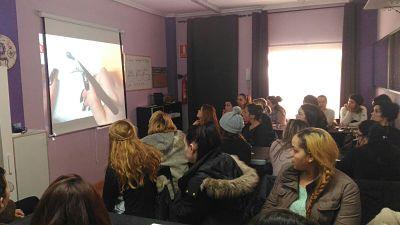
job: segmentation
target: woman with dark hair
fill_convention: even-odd
[[[155,202],[157,191],[156,184],[157,174],[161,161],[161,152],[149,145],[145,144],[138,139],[136,132],[136,128],[129,122],[125,120],[121,120],[112,124],[109,130],[110,148],[108,164],[106,172],[103,193],[103,199],[108,211],[144,217],[154,218]]]
[[[328,123],[325,115],[319,107],[315,105],[309,104],[305,104],[300,107],[300,108],[297,115],[296,114],[296,119],[299,119],[304,121],[307,122],[310,127],[320,128],[323,129],[327,129]]]
[[[400,148],[390,143],[387,136],[387,130],[379,124],[375,124],[370,127],[367,138],[367,143],[351,151],[338,163],[337,168],[344,172],[354,179],[386,180],[393,181],[400,181]]]
[[[246,95],[247,94],[241,93],[237,96],[237,105],[243,110],[246,106],[248,104],[252,102],[251,99],[251,97]]]
[[[77,175],[68,175],[66,176],[61,176],[54,181],[47,189],[43,195],[37,207],[31,220],[31,225],[81,225],[112,225],[107,211],[101,199],[93,187],[84,181]]]
[[[373,99],[372,103],[373,107],[375,105],[378,105],[386,103],[392,103],[392,101],[389,96],[385,94],[382,94],[377,96]]]
[[[248,225],[318,225],[315,222],[297,214],[290,211],[291,210],[283,209],[273,209],[265,213],[259,213],[257,216],[252,219]]]
[[[197,113],[197,118],[198,118],[189,129],[188,133],[191,133],[195,131],[199,127],[203,127],[207,130],[216,134],[215,136],[216,140],[213,141],[220,143],[221,135],[221,131],[220,127],[216,113],[216,111],[214,107],[208,104],[203,104]]]
[[[268,96],[266,99],[269,107],[270,107],[271,110],[270,117],[273,124],[278,124],[282,126],[285,126],[286,124],[286,114],[285,109],[281,106],[279,104],[282,100],[283,99],[279,96]]]
[[[276,176],[278,175],[284,165],[291,162],[293,156],[292,139],[298,132],[308,127],[307,123],[301,120],[295,119],[297,120],[291,119],[288,123],[283,133],[283,138],[277,140],[272,143],[269,153],[269,157],[273,168],[273,175]]]
[[[222,114],[224,114],[228,112],[230,112],[234,109],[233,108],[235,105],[233,101],[225,101],[224,104],[222,112]]]
[[[262,107],[258,105],[252,103],[247,105],[243,112],[243,116],[244,120],[249,122],[244,128],[242,132],[243,135],[249,144],[250,143],[254,147],[269,147],[276,138],[275,132],[273,130],[271,122],[265,119]]]
[[[271,111],[271,109],[268,105],[268,103],[266,99],[262,98],[256,98],[258,99],[254,99],[253,102],[254,104],[259,105],[263,108],[263,113],[267,115],[270,115]]]
[[[342,126],[357,127],[362,121],[367,120],[367,111],[366,107],[362,105],[363,103],[363,99],[362,95],[354,94],[349,97],[347,104],[344,104],[340,111],[340,125]]]
[[[386,129],[388,140],[389,141],[393,144],[400,146],[400,131],[396,128],[394,126],[394,122],[397,118],[399,113],[399,105],[395,103],[390,102],[378,101],[374,106],[371,115],[371,120],[373,120],[377,122]]]
[[[359,225],[361,220],[361,213],[360,194],[357,186],[353,180],[339,170],[335,169],[335,165],[339,155],[339,151],[335,141],[327,131],[317,128],[306,128],[295,135],[292,140],[293,150],[293,154],[292,164],[283,169],[276,179],[274,186],[266,201],[262,212],[266,213],[271,210],[277,208],[283,208],[288,209],[298,214],[314,220],[321,225],[344,224]]]
[[[244,162],[248,165],[250,165],[251,157],[251,144],[247,143],[245,139],[241,133],[244,126],[244,121],[241,115],[241,110],[239,106],[234,106],[233,111],[225,114],[221,117],[220,122],[222,138],[222,143],[220,147],[222,151],[229,154],[238,156],[239,159]]]
[[[179,185],[180,193],[173,203],[172,210],[176,220],[183,223],[198,225],[205,225],[209,224],[218,225],[242,225],[248,221],[243,221],[245,204],[248,201],[249,195],[254,189],[258,182],[257,172],[235,157],[221,152],[218,144],[214,142],[216,134],[199,126],[196,130],[188,134],[187,139],[189,145],[186,151],[186,157],[193,165],[179,181]]]
[[[306,95],[303,99],[303,104],[310,104],[318,106],[319,104],[318,105],[318,101],[317,97],[316,97],[312,95]]]

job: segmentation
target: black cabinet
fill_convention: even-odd
[[[147,135],[148,129],[148,123],[152,114],[157,111],[162,111],[170,115],[174,123],[179,130],[182,130],[182,107],[180,102],[176,102],[174,103],[170,103],[159,106],[156,105],[144,107],[139,107],[136,109],[137,113],[137,120],[138,134],[140,138],[141,138]]]

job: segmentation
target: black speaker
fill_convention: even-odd
[[[154,93],[153,96],[154,101],[153,101],[155,105],[160,105],[158,106],[163,105],[164,105],[164,95],[161,93]]]

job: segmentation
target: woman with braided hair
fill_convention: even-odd
[[[161,160],[161,155],[159,151],[152,146],[144,144],[138,139],[134,125],[125,120],[121,120],[112,124],[109,130],[110,148],[108,164],[105,176],[105,181],[103,191],[103,199],[108,211],[150,218],[154,218],[155,202],[157,191],[155,182],[157,177],[157,173]]]
[[[292,140],[293,150],[293,156],[292,163],[282,170],[275,182],[273,189],[268,197],[263,209],[266,212],[274,208],[287,208],[294,212],[316,221],[321,225],[336,225],[343,224],[360,225],[361,213],[360,195],[357,185],[346,175],[335,168],[336,159],[338,158],[339,152],[336,143],[329,133],[322,129],[316,128],[306,128],[295,135]]]

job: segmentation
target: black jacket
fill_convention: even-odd
[[[383,145],[373,144],[367,144],[363,146],[349,151],[341,161],[337,163],[337,168],[345,173],[354,179],[377,180],[400,181],[400,151],[398,147],[387,144]]]
[[[243,138],[237,137],[226,137],[222,139],[222,143],[220,147],[221,151],[231,155],[237,155],[240,160],[244,162],[248,165],[250,165],[251,157],[251,145],[244,140]]]
[[[265,117],[259,125],[251,130],[250,129],[250,123],[249,123],[243,128],[242,133],[245,138],[249,144],[253,147],[270,147],[272,143],[276,138],[276,135],[272,127],[272,126],[271,122],[269,118]]]
[[[255,171],[236,158],[225,153],[221,153],[219,149],[214,149],[195,163],[179,181],[180,194],[173,203],[172,211],[176,221],[196,225],[238,225],[245,224],[244,217],[244,209],[246,208],[250,194],[256,186],[258,182],[258,177]]]
[[[124,202],[125,210],[124,214],[150,218],[155,218],[155,200],[157,193],[156,185],[146,176],[144,180],[144,185],[135,189],[128,189],[120,193],[119,186],[119,182],[118,177],[116,173],[112,168],[108,167],[106,171],[105,180],[103,191],[103,199],[107,209],[111,212],[114,212],[115,207],[119,202],[119,196],[122,196]]]

